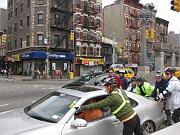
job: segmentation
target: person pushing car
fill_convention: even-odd
[[[110,107],[111,111],[111,114],[115,115],[117,119],[118,119],[123,122],[124,127],[123,130],[123,135],[133,135],[133,133],[136,135],[143,135],[143,132],[140,125],[140,119],[138,115],[133,109],[127,96],[125,91],[121,89],[116,88],[116,84],[115,79],[112,78],[111,80],[105,82],[104,87],[105,85],[106,91],[109,95],[105,99],[98,102],[86,105],[84,105],[77,109],[77,112],[94,109],[102,109],[106,107]]]

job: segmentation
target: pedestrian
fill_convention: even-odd
[[[134,77],[132,77],[128,85],[127,91],[135,93],[136,83],[136,78]]]
[[[165,72],[165,77],[168,81],[168,85],[166,89],[161,93],[159,95],[157,98],[157,100],[167,100],[167,105],[172,112],[173,112],[172,115],[172,119],[175,123],[180,122],[180,82],[174,75],[174,69],[170,67],[169,67],[165,69],[164,74]]]
[[[136,86],[135,90],[138,95],[141,95],[146,97],[150,97],[151,96],[154,89],[154,86],[153,86],[147,82],[144,81],[146,80],[142,77],[137,77],[136,80]]]
[[[155,81],[156,79],[155,84],[155,86],[154,91],[153,91],[151,96],[155,98],[157,97],[159,93],[161,93],[167,88],[168,84],[168,80],[164,79],[163,77],[163,73],[160,71],[158,71],[155,76]]]
[[[133,135],[133,131],[135,135],[143,135],[143,132],[140,125],[140,119],[138,115],[133,109],[127,96],[125,91],[122,89],[120,89],[116,88],[116,84],[115,79],[112,79],[106,82],[105,83],[106,92],[109,94],[104,100],[94,103],[86,105],[84,105],[77,109],[77,112],[82,112],[86,110],[98,109],[102,109],[106,107],[110,107],[111,113],[116,116],[116,118],[123,122],[124,127],[123,130],[123,135]]]
[[[119,72],[119,76],[120,80],[122,83],[122,89],[126,90],[128,87],[128,81],[125,77],[124,75],[126,71],[124,69],[120,69]]]
[[[119,77],[115,74],[113,69],[111,69],[113,68],[109,69],[109,76],[103,81],[107,81],[113,78],[115,78],[116,87],[118,88],[122,87],[122,84]]]

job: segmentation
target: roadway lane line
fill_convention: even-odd
[[[8,106],[8,104],[2,104],[4,105],[0,105],[0,107]]]
[[[10,111],[0,112],[0,116],[2,114],[6,114],[6,113],[14,111],[15,110],[8,110]]]

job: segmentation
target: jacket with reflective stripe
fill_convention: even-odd
[[[154,89],[154,86],[153,86],[146,82],[143,82],[145,83],[141,86],[142,90],[145,94],[146,98],[147,97],[151,96]],[[143,93],[142,94],[139,86],[136,86],[136,93],[139,95],[143,95]]]
[[[130,117],[134,112],[134,111],[131,106],[128,100],[128,96],[127,96],[125,91],[124,90],[120,90],[120,91],[122,95],[120,96],[118,92],[118,88],[113,91],[117,91],[112,93],[103,100],[98,102],[87,105],[82,106],[81,108],[82,112],[83,110],[98,109],[96,108],[103,109],[105,107],[110,107],[111,109],[111,113],[115,115],[120,121],[122,121]],[[122,105],[124,101],[122,97],[123,96],[126,102],[121,108],[121,104]]]

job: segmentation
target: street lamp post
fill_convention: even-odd
[[[116,34],[114,32],[113,37],[113,66],[115,63],[115,53],[116,41]]]

